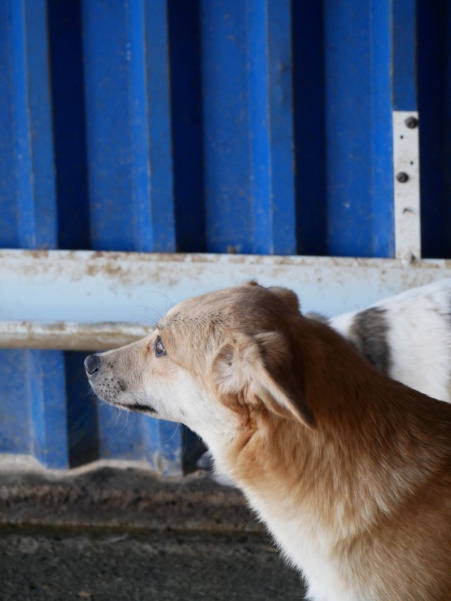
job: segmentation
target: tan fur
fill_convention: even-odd
[[[252,507],[267,524],[285,556],[305,574],[312,598],[321,601],[395,601],[443,601],[451,599],[451,406],[432,399],[383,376],[326,325],[305,319],[299,312],[296,295],[287,289],[261,287],[253,283],[187,300],[171,310],[149,337],[130,346],[101,355],[102,368],[89,378],[95,391],[108,402],[184,422],[207,441],[217,464],[243,490]],[[167,354],[155,357],[155,342],[160,336]]]

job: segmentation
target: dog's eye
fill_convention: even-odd
[[[155,354],[157,357],[161,357],[165,355],[166,353],[166,351],[162,341],[160,337],[159,336],[156,340],[155,345]]]

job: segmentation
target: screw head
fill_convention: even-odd
[[[418,126],[418,122],[419,123],[417,118],[413,116],[410,116],[405,119],[405,125],[410,129],[414,129]]]
[[[396,180],[401,183],[405,183],[408,181],[409,177],[407,173],[403,172],[400,172],[396,174]]]

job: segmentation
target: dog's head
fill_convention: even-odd
[[[302,320],[296,295],[286,288],[265,288],[252,281],[244,285],[211,293],[184,301],[173,308],[157,325],[151,334],[140,341],[113,351],[87,357],[85,364],[87,375],[94,391],[102,399],[121,408],[140,411],[159,418],[183,423],[207,439],[208,434],[230,436],[233,429],[241,429],[250,416],[270,416],[297,421],[312,429],[316,426],[314,416],[304,400],[303,390],[302,365],[294,364],[293,345],[290,332],[294,321]]]

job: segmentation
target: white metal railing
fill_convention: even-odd
[[[364,259],[321,257],[297,257],[195,254],[156,254],[80,251],[45,251],[1,250],[0,255],[0,348],[38,348],[70,350],[98,350],[120,346],[144,336],[168,309],[182,299],[215,289],[235,285],[253,278],[265,285],[286,285],[298,293],[304,311],[315,310],[330,316],[363,308],[381,299],[411,288],[451,276],[451,261],[437,260],[406,261],[394,259]]]

